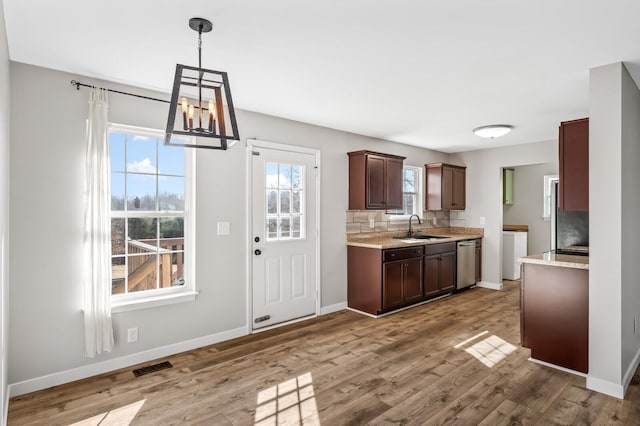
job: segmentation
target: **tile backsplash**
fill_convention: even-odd
[[[391,219],[396,215],[388,214],[384,211],[362,210],[350,210],[346,212],[346,230],[347,234],[403,230],[408,228],[408,220]],[[421,225],[414,220],[412,225],[414,230],[423,229],[449,227],[465,227],[465,222],[464,211],[430,211],[424,210]],[[374,227],[371,227],[371,219],[373,219]]]

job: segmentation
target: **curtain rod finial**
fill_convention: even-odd
[[[81,83],[75,80],[71,80],[70,84],[76,86],[76,90],[79,90],[80,84]]]

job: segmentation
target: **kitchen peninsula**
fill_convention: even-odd
[[[589,256],[557,254],[552,251],[544,253],[523,257],[518,260],[522,262],[521,311],[521,330],[522,346],[531,349],[531,358],[581,373],[588,373],[588,336],[589,326],[588,319],[589,291],[588,278]]]

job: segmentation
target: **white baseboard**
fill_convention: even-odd
[[[103,361],[31,379],[9,385],[7,394],[9,398],[90,377],[168,356],[247,335],[249,330],[246,326],[186,341],[160,347],[137,353]]]
[[[637,369],[640,364],[640,349],[639,347],[632,361],[627,369],[623,378],[623,383],[622,381],[623,389],[623,398],[626,391]]]
[[[476,287],[487,288],[487,289],[498,290],[503,290],[503,284],[501,283],[496,283],[481,281],[477,283],[476,282]]]
[[[540,360],[530,357],[528,360],[535,363],[551,368],[582,377],[586,378],[587,376],[586,374],[581,372],[570,369],[553,364]]]
[[[324,315],[343,310],[347,308],[347,302],[341,302],[339,303],[327,306],[321,307],[320,311],[320,315]]]
[[[597,378],[587,375],[586,382],[586,388],[594,391],[618,398],[619,399],[623,399],[625,390],[624,386],[620,384],[615,383],[605,380]]]
[[[8,408],[10,396],[9,393],[9,387],[7,387],[4,392],[4,396],[3,417],[2,425],[7,425],[8,415]]]

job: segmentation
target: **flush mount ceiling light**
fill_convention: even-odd
[[[504,124],[498,124],[496,125],[491,125],[481,126],[473,129],[473,133],[480,137],[493,139],[494,138],[506,135],[508,133],[513,129],[513,126]]]
[[[202,148],[225,150],[239,140],[236,118],[230,91],[228,78],[226,72],[215,71],[202,68],[201,35],[212,30],[212,23],[205,18],[190,18],[189,27],[198,32],[198,67],[192,67],[177,63],[166,131],[165,144],[187,147]],[[195,136],[195,144],[192,138],[186,138],[183,136]],[[178,107],[182,108],[181,113],[177,113]],[[182,117],[177,119],[178,114]]]

